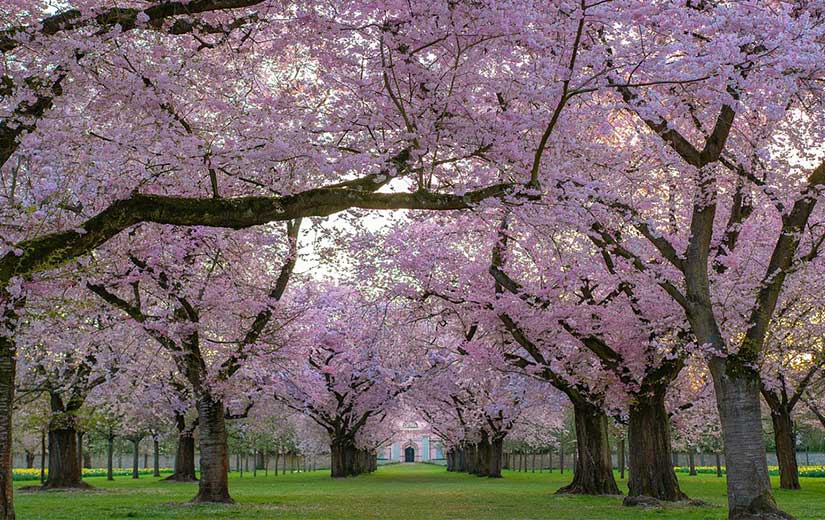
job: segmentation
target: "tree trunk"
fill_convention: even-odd
[[[12,416],[14,396],[16,363],[12,332],[12,322],[3,324],[0,334],[0,520],[14,520],[15,515],[13,505],[12,478],[13,461],[12,456]],[[0,314],[0,320],[4,321],[11,318]],[[2,298],[0,303],[7,303],[6,299]],[[0,287],[0,297],[4,291]]]
[[[197,481],[195,465],[195,443],[193,433],[185,430],[186,431],[179,431],[175,460],[174,473],[165,479],[166,481],[189,482],[193,482]]]
[[[578,458],[575,463],[573,481],[569,485],[559,489],[558,493],[598,495],[619,495],[620,493],[613,474],[608,439],[608,422],[606,414],[598,407],[593,405],[584,399],[577,398],[573,399]]]
[[[667,501],[677,501],[684,500],[688,497],[682,492],[672,465],[672,455],[670,421],[665,405],[666,385],[661,385],[652,390],[651,394],[639,395],[629,408],[628,438],[629,442],[629,477],[628,482],[629,496],[648,496]]]
[[[107,438],[107,480],[112,481],[113,479],[113,454],[114,436],[110,433]]]
[[[153,438],[153,477],[160,477],[159,456],[159,441],[156,435]]]
[[[623,481],[625,477],[626,460],[625,456],[626,440],[622,437],[620,444],[619,462],[620,470],[620,477]]]
[[[776,452],[780,475],[780,487],[783,489],[793,490],[800,489],[800,486],[796,456],[796,442],[791,411],[785,406],[774,409],[772,406],[771,413],[771,417],[774,429],[774,436],[776,447]]]
[[[773,497],[768,471],[766,454],[761,421],[760,398],[760,382],[757,375],[742,366],[730,366],[730,359],[716,358],[710,362],[724,442],[730,520],[769,520],[794,518],[779,509]]]
[[[132,477],[134,479],[139,479],[139,458],[140,454],[139,451],[140,437],[136,437],[132,439],[133,445],[133,454]]]
[[[261,470],[261,469],[265,469],[265,462],[266,452],[263,450],[256,450],[256,469]]]
[[[563,445],[560,444],[559,452],[560,474],[564,474],[565,464],[565,454]]]
[[[719,452],[715,453],[716,473],[718,478],[720,478],[723,476],[721,466],[721,457],[719,453],[717,453]]]
[[[486,447],[487,452],[486,459],[486,476],[490,478],[502,478],[503,454],[503,446],[504,436],[495,435],[487,444]]]
[[[66,488],[80,488],[89,486],[82,482],[80,460],[78,455],[77,434],[73,424],[64,424],[60,426],[53,424],[48,433],[49,453],[49,472],[43,487],[47,489]]]
[[[334,437],[331,442],[331,474],[332,478],[344,478],[350,476],[355,476],[359,474],[356,462],[358,451],[353,441],[345,437]]]
[[[46,432],[41,430],[41,442],[40,465],[40,481],[42,485],[45,481],[46,455],[47,450],[46,441]]]
[[[225,420],[225,409],[221,401],[215,400],[208,394],[201,397],[197,403],[200,430],[201,474],[198,493],[193,502],[210,502],[233,503],[228,487],[228,472],[229,466],[228,455],[227,436]]]
[[[695,454],[692,448],[688,451],[689,471],[689,475],[691,476],[695,476],[697,475],[695,462]]]
[[[83,440],[85,432],[78,430],[77,433],[77,447],[78,465],[81,470],[81,475],[84,461],[83,450]]]
[[[28,450],[25,450],[25,461],[26,469],[32,469],[34,466],[35,457],[35,453],[32,452]]]

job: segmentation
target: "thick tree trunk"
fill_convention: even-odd
[[[503,455],[503,437],[496,436],[491,439],[489,435],[485,432],[478,443],[468,446],[467,451],[472,462],[468,464],[467,472],[479,476],[493,478],[501,478],[502,463]]]
[[[0,330],[0,520],[14,520],[15,515],[13,506],[12,475],[13,464],[12,455],[12,416],[14,396],[16,361],[13,340],[11,336],[10,324],[5,324]],[[0,315],[0,320],[8,319],[8,316]],[[0,299],[0,303],[5,301]]]
[[[796,442],[791,413],[786,407],[780,407],[775,409],[771,408],[771,415],[774,431],[774,438],[776,446],[776,452],[780,475],[780,487],[783,489],[793,490],[800,489],[800,485],[796,455]]]
[[[487,476],[490,478],[502,478],[503,454],[503,444],[504,440],[503,437],[495,436],[489,444],[488,468],[488,472]]]
[[[49,468],[48,475],[43,487],[47,489],[66,488],[82,488],[89,486],[82,482],[82,475],[77,443],[77,434],[73,424],[67,424],[63,421],[58,420],[59,424],[52,424],[48,434]]]
[[[107,438],[107,480],[112,481],[113,479],[113,454],[114,436],[110,433]]]
[[[204,394],[197,402],[200,429],[201,475],[198,494],[192,501],[197,502],[210,502],[233,503],[228,486],[228,473],[229,465],[227,439],[225,419],[225,409],[222,402]]]
[[[464,448],[465,458],[465,471],[470,474],[477,474],[478,470],[478,446],[475,442],[471,444],[466,444]]]
[[[485,431],[478,443],[474,446],[475,464],[473,474],[484,477],[489,476],[491,448],[488,436]]]
[[[583,399],[573,399],[578,456],[575,463],[573,481],[569,485],[559,489],[557,493],[599,495],[619,495],[620,493],[613,474],[608,439],[608,423],[607,416],[599,407],[595,406]]]
[[[695,455],[693,449],[691,448],[688,452],[689,474],[691,476],[697,476],[695,461]]]
[[[358,451],[353,441],[345,437],[334,437],[331,441],[330,447],[331,449],[331,474],[332,478],[343,478],[351,476],[355,476],[359,474],[356,461],[358,455]]]
[[[757,375],[740,366],[731,367],[727,359],[715,358],[710,362],[724,442],[730,520],[769,520],[794,518],[779,509],[773,497],[768,471],[766,454],[761,421],[760,398],[760,383]]]
[[[179,432],[175,461],[174,473],[165,479],[169,481],[188,482],[193,482],[197,481],[195,465],[195,444],[194,437],[191,431]]]
[[[665,406],[665,397],[667,386],[654,388],[651,394],[639,396],[631,405],[629,411],[628,437],[629,441],[629,477],[628,482],[629,496],[649,496],[666,501],[678,501],[688,498],[681,490],[672,465],[672,451],[669,415]]]

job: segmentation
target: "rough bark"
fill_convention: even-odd
[[[468,446],[467,451],[471,463],[466,467],[466,472],[479,476],[493,478],[501,478],[502,463],[503,457],[503,436],[491,436],[484,431],[479,442]]]
[[[222,402],[207,394],[203,394],[198,400],[197,405],[200,430],[201,474],[198,493],[193,502],[208,502],[233,503],[229,493],[228,482],[229,463],[225,417],[225,408]]]
[[[629,477],[628,482],[629,496],[647,496],[666,501],[678,501],[688,498],[681,490],[675,473],[672,466],[672,452],[669,415],[665,406],[665,395],[668,387],[664,386],[654,388],[650,394],[641,396],[631,404],[629,411],[628,436],[629,444]],[[620,462],[624,464],[623,455]]]
[[[15,381],[15,371],[16,363],[13,339],[6,335],[7,330],[0,330],[0,520],[14,520],[15,516],[13,505],[12,478],[12,417]]]
[[[71,488],[82,488],[89,486],[82,482],[82,475],[80,461],[78,454],[77,434],[72,420],[65,417],[59,417],[53,421],[48,434],[49,470],[46,481],[43,486],[46,489]]]
[[[175,460],[174,473],[165,479],[169,481],[188,482],[193,482],[197,481],[195,465],[195,442],[194,437],[191,431],[179,432]]]
[[[448,472],[455,472],[455,461],[454,463],[455,454],[454,450],[451,449],[446,452],[446,468]]]
[[[142,222],[187,226],[197,225],[236,229],[241,229],[277,221],[284,221],[313,216],[326,216],[352,208],[373,209],[416,209],[449,210],[467,209],[488,198],[504,196],[513,188],[508,184],[499,184],[457,195],[418,191],[413,193],[373,193],[362,188],[338,187],[317,188],[282,197],[196,198],[138,194],[114,202],[95,216],[69,230],[45,235],[15,244],[10,252],[0,258],[0,285],[5,284],[13,277],[56,268],[95,249],[125,229]]]
[[[776,453],[779,467],[780,477],[780,487],[783,489],[794,490],[800,489],[797,460],[796,457],[796,441],[792,417],[790,411],[784,407],[775,408],[771,408],[771,415],[774,431],[774,438],[776,446]]]
[[[359,471],[356,461],[358,454],[358,450],[352,440],[345,436],[332,438],[330,446],[331,450],[331,476],[334,478],[344,478],[358,475]]]
[[[581,398],[573,398],[578,457],[575,463],[573,482],[557,491],[563,494],[616,495],[620,493],[613,474],[608,439],[608,422],[606,414],[598,407]]]
[[[502,478],[503,454],[503,445],[504,439],[497,436],[490,441],[489,445],[488,470],[487,477],[492,478]]]
[[[729,360],[715,358],[710,364],[722,428],[726,468],[730,520],[773,520],[794,518],[778,508],[772,494],[761,421],[760,396],[760,382],[756,374],[742,366],[731,366]]]

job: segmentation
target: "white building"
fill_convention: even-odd
[[[444,459],[444,454],[440,438],[433,434],[429,425],[423,421],[415,420],[400,421],[398,432],[393,438],[390,444],[379,451],[379,458],[390,461],[403,462],[425,462],[437,459]]]

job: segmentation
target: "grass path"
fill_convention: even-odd
[[[462,520],[593,519],[616,520],[673,519],[698,520],[726,520],[724,480],[708,475],[692,477],[679,475],[683,488],[689,495],[716,505],[712,507],[671,506],[663,510],[641,510],[621,507],[621,498],[555,496],[554,491],[569,481],[570,474],[505,472],[504,479],[487,479],[447,472],[443,467],[416,464],[383,467],[373,475],[334,481],[324,472],[252,478],[247,472],[242,479],[234,473],[231,478],[231,492],[238,504],[228,506],[194,505],[185,502],[195,495],[196,485],[160,482],[155,478],[143,477],[136,481],[123,476],[110,483],[103,478],[86,479],[96,489],[86,492],[18,492],[15,498],[18,520],[210,519],[257,520],[276,519],[329,520],[360,520],[367,519],[412,520],[450,519]],[[802,479],[803,490],[794,492],[776,491],[781,506],[801,520],[825,520],[825,479]]]

